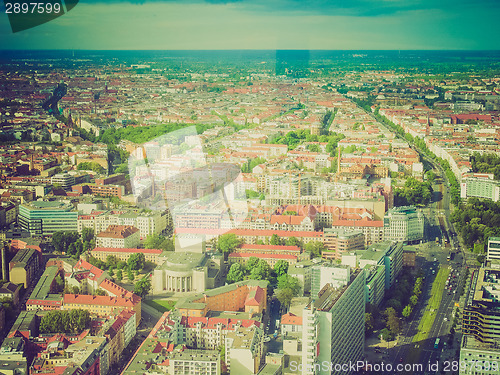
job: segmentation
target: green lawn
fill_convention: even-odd
[[[418,328],[418,332],[413,338],[412,342],[418,342],[427,339],[428,334],[434,322],[439,306],[441,302],[446,280],[450,272],[449,266],[445,268],[440,268],[436,277],[433,283],[431,291],[431,297],[428,302],[427,306]]]
[[[175,301],[167,300],[144,300],[143,302],[161,312],[164,312],[169,311],[173,309],[176,303]]]

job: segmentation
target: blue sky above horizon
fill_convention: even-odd
[[[150,0],[139,1],[110,0],[80,0],[79,4],[68,13],[52,21],[34,28],[12,34],[4,6],[0,19],[0,49],[81,49],[142,50],[281,49],[399,50],[442,49],[455,50],[500,50],[500,28],[497,21],[500,14],[500,1],[496,0],[301,0]]]

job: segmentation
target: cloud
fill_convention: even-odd
[[[135,49],[181,50],[200,49],[449,49],[499,49],[500,31],[496,22],[497,13],[486,7],[479,7],[461,0],[456,0],[458,5],[445,9],[440,9],[448,0],[435,1],[441,7],[426,9],[409,9],[401,0],[359,0],[331,1],[311,0],[306,8],[303,2],[298,0],[252,1],[248,0],[232,1],[211,0],[167,1],[145,1],[141,3],[115,0],[98,1],[94,0],[84,0],[73,10],[63,17],[25,32],[12,34],[7,26],[7,17],[0,17],[0,49]],[[429,0],[421,0],[412,3],[422,7],[430,4]],[[490,0],[479,0],[483,5]]]
[[[472,9],[488,9],[491,11],[500,10],[500,2],[496,0],[410,0],[337,0],[222,0],[86,0],[85,3],[124,3],[135,4],[158,3],[195,4],[240,4],[244,10],[251,12],[256,12],[267,11],[285,13],[293,13],[300,12],[306,14],[316,14],[338,16],[342,16],[375,17],[419,10],[451,10],[456,11]]]

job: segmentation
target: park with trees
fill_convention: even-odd
[[[77,231],[61,231],[55,232],[52,236],[52,243],[54,250],[60,253],[64,253],[71,256],[75,259],[79,259],[80,255],[85,252],[95,247],[95,238],[93,229],[89,228],[83,228],[81,236]]]
[[[465,202],[461,203],[454,211],[451,216],[451,220],[460,234],[464,243],[470,251],[473,251],[479,255],[483,254],[489,237],[496,237],[500,236],[500,202],[495,202],[486,199],[470,198]]]

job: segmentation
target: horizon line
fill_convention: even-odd
[[[402,51],[406,52],[435,51],[458,52],[491,52],[500,51],[500,48],[496,49],[319,49],[315,48],[311,49],[292,49],[288,48],[282,49],[278,48],[274,49],[257,49],[253,48],[227,49],[67,49],[69,48],[61,49],[46,48],[36,49],[4,49],[0,48],[0,51],[173,51],[177,52],[188,51],[361,51],[365,52],[386,51]]]

